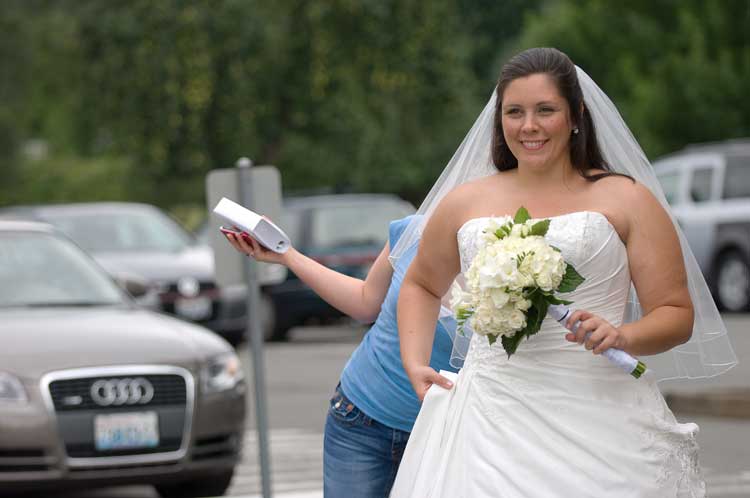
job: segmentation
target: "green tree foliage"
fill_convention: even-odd
[[[744,91],[750,78],[750,7],[746,0],[724,0],[716,2],[666,0],[617,3],[601,0],[461,0],[434,2],[419,0],[176,0],[112,2],[93,0],[6,0],[0,10],[0,166],[4,172],[0,202],[36,202],[53,197],[59,201],[92,199],[99,195],[154,202],[166,207],[201,203],[205,173],[212,168],[231,166],[243,154],[281,169],[286,190],[339,187],[359,191],[390,191],[419,202],[460,142],[488,96],[503,61],[520,48],[550,44],[566,51],[610,93],[650,156],[673,150],[687,143],[750,135],[750,105]],[[15,152],[28,138],[41,138],[49,145],[50,157],[36,163]],[[106,179],[117,183],[117,187],[99,185]]]
[[[546,9],[530,17],[520,40],[521,47],[544,45],[558,47],[566,52],[597,81],[613,98],[646,151],[651,157],[672,151],[690,143],[750,136],[750,101],[746,97],[750,73],[750,4],[745,0],[723,0],[719,2],[706,2],[699,0],[668,0],[615,3],[602,0],[561,0],[548,4]]]
[[[412,192],[423,191],[444,165],[478,109],[477,82],[469,67],[470,39],[453,3],[395,0],[378,2],[281,0],[276,2],[232,1],[211,2],[167,0],[155,3],[145,0],[122,3],[83,2],[77,9],[85,95],[78,118],[89,146],[105,144],[105,151],[132,155],[137,166],[132,177],[132,191],[145,200],[184,201],[202,191],[203,176],[210,168],[230,166],[240,155],[248,155],[258,163],[273,163],[281,168],[286,188],[309,188],[338,185],[358,190]]]
[[[21,138],[20,134],[22,126],[17,122],[17,118],[21,113],[21,104],[24,100],[29,74],[27,46],[24,42],[29,38],[24,26],[22,12],[13,5],[9,5],[7,9],[0,9],[0,169],[3,173],[0,183],[0,195],[4,195],[18,180],[19,169],[17,157],[17,153]]]

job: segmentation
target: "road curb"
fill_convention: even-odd
[[[665,394],[665,399],[671,410],[675,412],[722,417],[741,418],[750,419],[750,388],[734,388],[730,389],[721,389],[688,394],[672,393]]]

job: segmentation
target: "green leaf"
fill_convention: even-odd
[[[525,337],[527,338],[537,333],[541,328],[542,323],[547,313],[548,304],[544,295],[537,293],[531,297],[533,303],[527,312],[527,319],[526,326],[512,337],[502,336],[502,345],[509,358],[516,350],[522,339]]]
[[[547,313],[548,304],[547,297],[541,294],[537,294],[532,300],[533,304],[528,311],[531,320],[527,320],[527,326],[524,333],[528,336],[536,334],[540,329],[543,321]]]
[[[497,229],[494,233],[494,234],[498,239],[502,239],[506,237],[506,233],[501,230],[503,229]]]
[[[487,337],[490,345],[494,344],[496,342],[497,338],[497,336],[492,334],[488,334]]]
[[[502,345],[508,356],[508,359],[515,352],[519,343],[520,343],[524,336],[520,330],[512,337],[504,336],[503,335],[501,339]]]
[[[527,220],[531,219],[531,217],[528,211],[522,205],[517,211],[514,216],[514,223],[518,224],[522,224],[526,222]]]
[[[566,271],[560,284],[557,289],[557,292],[565,293],[570,292],[576,289],[585,279],[575,269],[571,264],[567,264]]]
[[[543,236],[547,233],[550,223],[550,219],[545,219],[533,224],[530,231],[530,235]]]

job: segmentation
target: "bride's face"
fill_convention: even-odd
[[[530,167],[536,169],[542,169],[546,167],[558,167],[569,159],[569,143],[573,126],[570,116],[569,105],[559,92],[553,80],[547,74],[534,74],[529,76],[516,79],[509,83],[502,96],[502,118],[503,132],[506,143],[521,167]]]

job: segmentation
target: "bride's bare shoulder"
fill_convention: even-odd
[[[596,190],[595,196],[599,204],[603,206],[602,210],[607,212],[611,220],[618,229],[622,239],[626,240],[632,226],[642,220],[648,218],[656,218],[664,221],[669,219],[667,212],[647,186],[628,176],[620,175],[608,175],[594,182],[593,186]]]
[[[649,189],[633,178],[629,176],[617,174],[610,174],[599,179],[594,184],[598,189],[600,194],[605,195],[607,198],[619,200],[622,205],[626,203],[622,201],[634,202],[643,201],[647,201],[653,198],[653,195]],[[600,174],[607,174],[602,170],[590,170],[587,174],[590,176],[596,176]]]
[[[508,174],[504,172],[494,174],[469,181],[456,187],[447,194],[441,204],[448,206],[453,211],[457,210],[461,212],[468,210],[475,205],[478,199],[487,198],[487,196],[493,197],[498,189],[509,185],[510,178]]]
[[[465,219],[476,207],[477,200],[494,196],[498,187],[504,185],[508,181],[506,173],[499,173],[472,180],[456,187],[447,194],[440,203],[435,214],[439,214],[440,218],[452,228],[458,228]]]
[[[497,187],[509,186],[514,175],[514,171],[505,171],[496,173],[469,181],[453,189],[450,193],[459,196],[467,196],[469,197],[499,188]]]

